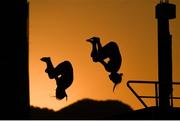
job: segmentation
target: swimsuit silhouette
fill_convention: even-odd
[[[100,62],[104,67],[107,72],[110,72],[109,77],[115,85],[114,84],[113,90],[114,92],[114,90],[116,86],[116,85],[120,83],[122,79],[122,75],[124,74],[120,73],[117,73],[121,66],[122,60],[122,59],[118,46],[115,42],[112,42],[112,41],[108,43],[104,46],[102,47],[101,43],[100,42],[100,38],[96,37],[93,37],[87,40],[88,43],[89,41],[92,45],[92,50],[91,55],[93,62]],[[107,62],[104,60],[106,59],[108,58],[110,60]]]
[[[42,56],[41,61],[46,62],[47,66],[46,70],[44,71],[49,74],[48,75],[50,79],[55,79],[56,81],[57,86],[56,91],[56,98],[59,99],[63,99],[65,96],[67,100],[67,95],[65,91],[72,83],[73,81],[73,69],[71,63],[69,61],[65,61],[59,64],[54,68],[54,67],[51,61],[50,57],[43,57]]]

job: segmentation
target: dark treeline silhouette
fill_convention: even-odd
[[[55,67],[53,65],[51,61],[51,58],[49,57],[42,57],[40,60],[46,63],[47,67],[45,70],[45,71],[48,75],[50,79],[55,79],[56,81],[57,86],[56,91],[56,98],[60,100],[64,98],[65,96],[67,100],[67,96],[68,97],[65,90],[72,84],[73,80],[73,68],[70,62],[68,61],[64,61],[59,64]]]
[[[100,62],[104,67],[107,72],[110,72],[109,77],[111,81],[115,84],[113,90],[114,92],[114,90],[116,86],[116,85],[120,83],[122,79],[122,75],[123,75],[122,73],[118,73],[118,69],[119,70],[121,66],[122,60],[121,54],[118,46],[115,42],[112,41],[108,43],[104,46],[101,45],[100,38],[98,37],[93,37],[87,40],[88,43],[89,41],[92,45],[92,50],[91,55],[93,62]],[[107,63],[105,60],[105,59],[109,59]]]
[[[55,111],[46,109],[47,108],[42,109],[35,107],[31,107],[31,119],[80,119],[111,119],[116,118],[113,116],[121,115],[125,113],[128,113],[133,111],[131,107],[119,101],[112,100],[102,101],[98,101],[90,99],[85,99],[78,101],[71,105],[60,110],[56,112]]]
[[[34,119],[38,120],[39,119],[44,120],[48,119],[51,120],[55,119],[74,120],[91,120],[100,119],[107,120],[105,119],[112,120],[138,120],[160,120],[158,119],[165,120],[169,119],[167,120],[179,119],[180,109],[180,108],[174,108],[168,113],[161,112],[159,108],[155,107],[151,107],[137,110],[133,110],[130,106],[119,101],[114,100],[98,101],[90,99],[84,99],[76,102],[58,111],[54,111],[46,108],[40,108],[31,106],[31,108],[30,119]]]
[[[33,106],[31,106],[30,110],[31,108],[30,113],[30,119],[37,119],[35,120],[42,119],[49,119],[50,120],[59,118],[56,116],[56,112],[53,110],[51,110],[47,108],[41,108]]]
[[[78,101],[58,111],[54,111],[46,108],[40,108],[31,106],[31,108],[30,119],[34,119],[38,120],[39,119],[44,120],[49,119],[53,120],[54,119],[75,120],[94,120],[98,119],[109,120],[135,120],[160,120],[158,119],[165,120],[170,120],[175,120],[179,119],[180,109],[180,108],[174,108],[168,113],[160,112],[160,109],[156,107],[152,107],[136,110],[134,110],[129,106],[119,101],[111,100],[103,101],[99,101],[88,99],[84,99],[79,101]]]
[[[160,108],[156,107],[149,107],[147,108],[139,109],[128,113],[124,113],[123,115],[120,114],[113,117],[113,119],[121,119],[136,120],[175,120],[179,119],[180,109],[180,108],[173,108],[167,113],[161,111]]]

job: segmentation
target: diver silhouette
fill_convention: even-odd
[[[114,84],[113,90],[113,92],[117,84],[119,84],[121,82],[123,73],[118,73],[119,68],[120,69],[122,61],[122,59],[119,49],[118,45],[114,42],[112,41],[108,43],[104,46],[102,47],[101,43],[100,42],[100,38],[98,37],[93,37],[87,40],[86,41],[91,43],[92,45],[92,50],[91,55],[93,62],[100,62],[104,67],[107,72],[110,72],[109,77],[115,85]],[[109,59],[108,63],[107,61],[106,63],[105,59]]]
[[[65,91],[72,83],[73,81],[73,69],[71,63],[69,61],[65,61],[59,64],[54,68],[54,67],[51,61],[50,57],[41,57],[43,58],[39,59],[47,64],[47,68],[46,68],[45,72],[48,73],[49,78],[51,79],[55,79],[56,81],[57,88],[56,89],[56,98],[59,99],[63,99],[65,96],[67,101],[67,97],[68,97]]]

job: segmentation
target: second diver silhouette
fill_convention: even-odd
[[[44,62],[46,62],[47,66],[46,70],[44,71],[49,74],[48,75],[50,79],[55,79],[56,81],[57,86],[56,91],[56,98],[59,99],[63,99],[65,96],[67,101],[67,95],[65,91],[72,83],[73,81],[73,69],[71,63],[69,61],[65,61],[59,64],[54,68],[54,67],[51,61],[50,57],[42,57],[40,60]]]
[[[88,43],[89,41],[92,45],[92,49],[91,56],[94,62],[100,62],[104,67],[107,72],[110,72],[109,77],[115,85],[114,84],[113,91],[114,91],[117,84],[119,84],[121,82],[123,73],[118,73],[119,68],[120,69],[122,61],[122,59],[119,49],[118,45],[114,42],[112,42],[112,41],[108,43],[104,46],[102,46],[100,42],[100,38],[98,37],[93,37],[87,40]],[[104,60],[106,59],[108,58],[110,60],[107,62]]]

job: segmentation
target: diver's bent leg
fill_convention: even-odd
[[[93,62],[99,62],[98,51],[96,45],[96,43],[93,43],[93,47],[92,50],[91,55]]]
[[[87,40],[86,41],[91,43],[92,44],[92,48],[91,55],[93,62],[99,62],[100,58],[99,60],[98,52],[99,53],[97,48],[97,44],[98,40],[92,38]]]

